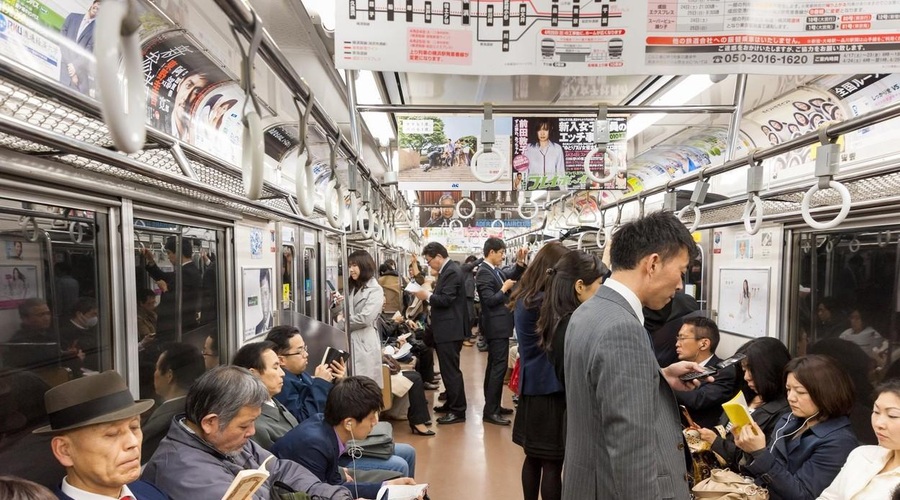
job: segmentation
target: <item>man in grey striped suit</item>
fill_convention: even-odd
[[[567,408],[567,434],[563,500],[610,499],[634,500],[689,499],[685,447],[678,409],[672,389],[685,390],[694,386],[681,381],[677,376],[702,369],[697,363],[680,362],[660,370],[644,325],[642,306],[657,310],[665,306],[682,286],[682,276],[697,248],[688,230],[671,213],[657,212],[624,225],[612,238],[610,255],[613,272],[596,294],[573,313],[566,335],[564,355]]]

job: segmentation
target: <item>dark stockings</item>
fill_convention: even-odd
[[[522,482],[524,494],[524,500],[538,500],[540,492],[540,500],[561,500],[563,460],[544,460],[526,456],[522,469]]]

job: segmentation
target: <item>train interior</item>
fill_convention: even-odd
[[[530,256],[551,241],[603,256],[616,226],[654,210],[673,210],[691,229],[701,255],[686,273],[684,288],[718,322],[723,334],[717,354],[724,359],[752,337],[780,338],[796,356],[837,330],[872,328],[888,341],[878,354],[882,371],[900,358],[900,221],[896,210],[900,165],[895,136],[900,74],[763,75],[729,74],[586,76],[443,74],[345,69],[334,66],[336,1],[141,0],[133,2],[144,63],[142,81],[153,91],[137,106],[146,138],[137,143],[108,118],[97,92],[104,78],[119,82],[92,54],[59,33],[63,18],[91,10],[92,0],[54,0],[43,4],[53,16],[28,16],[24,6],[4,13],[24,35],[0,55],[0,284],[0,468],[54,485],[62,472],[33,429],[46,423],[42,392],[68,380],[112,369],[124,375],[135,397],[153,399],[154,352],[142,334],[142,321],[153,316],[163,340],[191,343],[214,363],[226,363],[241,345],[258,340],[274,325],[296,325],[309,345],[310,359],[320,359],[327,347],[350,348],[334,297],[348,289],[347,255],[366,249],[379,265],[392,258],[401,274],[429,240],[443,242],[457,262],[480,253],[486,237],[500,236],[510,249],[528,246]],[[615,147],[625,169],[621,185],[610,180],[573,189],[520,179],[510,164],[491,182],[480,181],[472,158],[484,119],[497,127],[497,145],[515,140],[517,124],[546,117],[591,131],[609,112],[610,124],[628,124]],[[417,480],[430,483],[433,498],[450,497],[465,483],[488,496],[516,496],[522,453],[507,428],[488,428],[473,418],[466,425],[438,429],[436,440],[415,436],[397,425],[397,437],[416,446],[420,462]],[[484,354],[465,348],[462,363],[474,415],[483,382]],[[55,57],[78,57],[85,73],[52,67],[32,50],[35,44]],[[181,94],[182,83],[191,79],[199,91]],[[441,463],[460,464],[458,473],[445,474]],[[826,319],[822,301],[838,304]],[[511,405],[512,392],[504,389],[504,405]],[[23,452],[42,462],[21,461]]]

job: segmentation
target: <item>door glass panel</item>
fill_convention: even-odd
[[[169,342],[187,343],[204,352],[210,362],[217,361],[218,353],[210,351],[210,345],[222,345],[219,315],[219,287],[218,272],[225,267],[218,259],[221,231],[146,219],[135,219],[135,247],[137,251],[135,272],[138,310],[137,329],[140,342],[139,358],[140,394],[143,399],[156,397],[153,384],[153,372],[162,347]]]
[[[32,430],[48,423],[42,396],[47,390],[66,381],[112,368],[112,305],[109,294],[107,214],[67,207],[32,204],[16,200],[0,199],[0,430],[0,468],[3,472],[33,480],[52,488],[58,485],[65,472],[51,454],[48,441],[32,434]]]
[[[293,245],[282,245],[282,269],[281,292],[282,310],[291,310],[296,302],[296,278],[295,249]]]

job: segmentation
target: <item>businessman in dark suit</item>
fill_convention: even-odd
[[[684,361],[659,369],[643,321],[642,306],[658,311],[682,288],[682,277],[696,248],[690,232],[669,212],[656,212],[623,225],[613,237],[610,254],[613,273],[596,294],[573,312],[566,335],[564,353],[568,432],[565,451],[566,479],[563,484],[563,500],[618,499],[688,499],[690,495],[684,438],[673,390],[687,390],[696,385],[683,383],[678,376],[703,370],[698,364]]]
[[[435,347],[447,396],[445,404],[434,409],[438,412],[444,412],[448,414],[436,420],[438,424],[451,424],[465,422],[467,406],[463,378],[459,367],[460,353],[469,323],[463,276],[459,264],[449,259],[449,254],[444,246],[436,242],[430,242],[424,248],[422,252],[429,267],[439,273],[432,292],[421,290],[416,293],[416,297],[429,303],[431,312],[431,327],[434,335]]]
[[[150,250],[144,248],[143,255],[146,261],[145,269],[152,278],[163,291],[160,304],[157,309],[158,319],[158,341],[163,342],[177,341],[178,325],[180,320],[182,335],[197,327],[197,321],[202,291],[202,279],[199,269],[192,259],[193,246],[190,238],[182,237],[180,249],[176,249],[177,239],[173,236],[166,239],[164,246],[168,260],[176,269],[171,272],[164,272],[157,265]],[[177,266],[181,267],[181,296],[177,295]],[[178,301],[179,297],[181,301],[181,316],[178,315]]]
[[[61,35],[75,43],[87,52],[92,53],[94,48],[94,41],[95,19],[100,7],[100,0],[94,0],[84,14],[71,13],[66,18],[60,31]],[[87,94],[90,89],[87,69],[88,61],[78,50],[62,45],[61,50],[62,57],[61,82],[72,88],[77,89],[82,93]]]
[[[728,401],[737,393],[739,384],[735,366],[730,366],[716,373],[715,381],[711,383],[702,383],[700,387],[689,391],[676,391],[675,395],[678,402],[686,407],[693,420],[701,427],[711,429],[716,426],[723,411],[721,404]],[[714,353],[719,343],[720,335],[716,323],[705,317],[686,317],[676,339],[676,351],[679,360],[695,362],[703,366],[712,367],[722,361]]]
[[[513,313],[508,309],[509,292],[525,270],[525,259],[528,250],[522,248],[516,253],[516,264],[500,268],[506,254],[506,246],[503,240],[495,237],[489,237],[483,245],[484,261],[480,267],[476,276],[476,284],[482,309],[480,328],[488,348],[488,360],[485,371],[484,388],[485,401],[483,415],[483,421],[497,425],[509,425],[511,421],[503,417],[504,414],[511,414],[512,410],[501,408],[501,399],[509,352],[509,339],[513,332]]]

